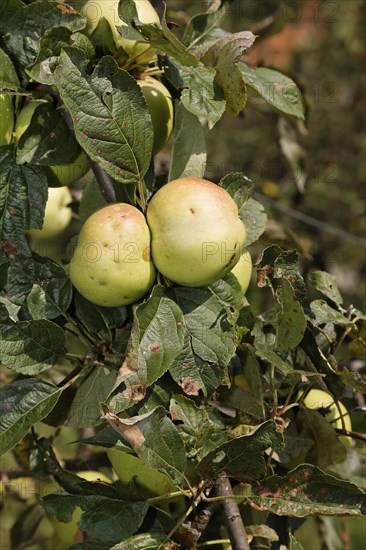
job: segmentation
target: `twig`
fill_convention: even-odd
[[[223,510],[225,522],[230,540],[232,545],[235,550],[250,550],[246,531],[242,520],[237,502],[229,498],[225,498],[220,502]],[[227,475],[223,472],[218,479],[216,486],[218,495],[224,497],[233,495],[231,485]]]
[[[196,547],[197,542],[203,533],[206,529],[213,515],[219,507],[221,502],[217,501],[204,504],[206,505],[198,511],[197,511],[193,519],[182,526],[187,530],[179,536],[179,541],[180,545],[183,550],[191,549]]]

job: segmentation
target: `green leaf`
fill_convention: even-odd
[[[18,442],[22,440],[35,423],[46,417],[52,410],[56,404],[61,394],[61,390],[49,383],[35,378],[26,378],[28,379],[17,380],[12,383],[0,388],[0,439],[1,455],[14,447]]]
[[[88,217],[101,208],[107,205],[107,203],[100,190],[100,187],[95,178],[87,184],[80,201],[79,210],[80,219],[83,224],[86,221]]]
[[[237,340],[234,326],[229,320],[230,312],[227,306],[222,303],[218,296],[203,288],[192,288],[178,287],[169,292],[181,309],[184,315],[184,344],[182,352],[176,357],[169,371],[173,378],[183,389],[187,395],[198,395],[200,390],[206,395],[210,395],[216,389],[226,376],[227,365],[234,354]]]
[[[183,348],[183,340],[185,331],[182,311],[174,301],[165,296],[159,296],[157,291],[147,301],[136,308],[134,316],[134,323],[131,334],[126,357],[118,375],[117,382],[119,386],[123,383],[122,388],[118,388],[118,392],[111,399],[110,405],[115,414],[122,411],[143,399],[146,393],[146,389],[162,376],[171,366],[176,357],[180,354]]]
[[[55,319],[60,315],[65,313],[69,307],[72,299],[72,285],[64,270],[59,266],[46,258],[30,259],[32,258],[19,257],[19,261],[12,263],[9,269],[9,283],[7,287],[9,298],[15,303],[20,305],[27,301],[28,309],[33,319]]]
[[[301,342],[307,325],[307,321],[302,307],[295,297],[295,292],[293,287],[287,278],[282,278],[282,286],[276,292],[277,325],[276,336],[276,347],[277,351],[282,352],[293,349]]]
[[[249,31],[243,31],[238,33],[227,35],[214,41],[204,45],[204,54],[201,59],[205,65],[217,69],[216,80],[224,92],[226,101],[226,111],[233,116],[237,116],[241,110],[245,107],[247,98],[245,80],[241,70],[237,65],[244,51],[251,47],[255,40],[255,36]]]
[[[45,204],[47,199],[48,187],[47,180],[41,168],[33,166],[20,166],[15,163],[13,146],[1,146],[0,151],[0,210],[1,214],[0,223],[0,239],[2,251],[10,258],[22,253],[26,255],[30,254],[24,235],[30,228],[41,229],[43,221]]]
[[[289,533],[289,541],[288,550],[304,550],[302,544],[291,534],[293,533]]]
[[[112,389],[116,379],[117,373],[100,364],[94,364],[89,368],[84,370],[82,375],[78,381],[78,387],[74,398],[69,408],[66,425],[71,427],[84,428],[94,426],[101,417],[101,405],[105,400]]]
[[[238,209],[239,209],[250,199],[253,192],[254,186],[253,182],[246,176],[240,172],[233,172],[224,176],[219,182],[219,186],[225,189],[231,196],[234,200],[237,205]]]
[[[239,63],[239,66],[245,78],[246,84],[250,87],[262,98],[281,112],[303,120],[305,119],[305,113],[301,93],[297,85],[290,78],[275,70],[263,67],[256,68],[252,68],[244,63]]]
[[[255,348],[255,352],[258,357],[272,365],[285,375],[293,371],[292,366],[281,358],[276,352],[263,346],[264,345],[257,344]]]
[[[263,454],[267,449],[281,446],[283,439],[281,433],[277,431],[276,424],[272,421],[267,421],[252,432],[248,434],[231,440],[217,448],[206,456],[198,465],[197,469],[203,477],[210,478],[215,477],[220,471],[225,471],[227,475],[236,479],[251,480],[257,480],[264,476],[266,472],[266,463]]]
[[[314,316],[312,323],[316,326],[329,323],[333,323],[339,326],[346,326],[351,324],[350,319],[328,305],[326,301],[322,300],[313,300],[310,305],[311,310]]]
[[[80,507],[83,511],[82,517],[78,523],[80,529],[92,537],[103,539],[110,537],[111,540],[122,539],[130,536],[140,528],[148,508],[148,503],[142,502],[127,502],[118,498],[118,494],[115,490],[115,497],[96,494],[82,495],[72,495],[57,493],[51,494],[41,499],[41,503],[49,514],[55,515],[58,520],[67,523],[71,521],[73,512],[76,507]],[[86,486],[88,482],[84,482],[81,486]],[[89,485],[96,487],[95,484],[90,483]],[[95,487],[94,491],[98,491]]]
[[[137,183],[142,182],[151,162],[153,135],[151,118],[140,88],[133,77],[119,67],[111,57],[103,57],[94,70],[91,76],[87,76],[83,67],[85,60],[80,51],[71,48],[61,53],[59,64],[55,72],[57,86],[61,96],[73,119],[77,139],[92,160],[97,162],[116,180],[122,183]]]
[[[332,475],[322,472],[319,468],[306,464],[298,467],[283,477],[276,475],[264,480],[259,484],[252,487],[252,493],[248,499],[251,505],[256,509],[269,511],[280,516],[286,516],[305,517],[318,514],[325,515],[347,515],[360,516],[366,513],[366,495],[354,484],[338,479]]]
[[[0,89],[4,88],[7,89],[16,89],[20,87],[20,83],[15,69],[13,63],[8,55],[0,48]]]
[[[169,542],[166,538],[165,534],[150,532],[152,533],[144,533],[136,535],[119,543],[111,548],[109,550],[156,550],[162,543],[168,544]]]
[[[79,148],[77,143],[71,134],[61,113],[55,109],[52,103],[48,102],[39,104],[33,114],[29,125],[20,138],[17,148],[17,164],[24,164],[26,163],[47,166],[66,163],[76,154]]]
[[[127,311],[125,307],[109,308],[98,306],[90,302],[77,293],[75,296],[75,304],[76,316],[83,324],[89,330],[96,333],[109,333],[111,329],[117,328],[123,325],[127,318]]]
[[[68,28],[62,26],[60,27],[51,27],[41,38],[39,48],[39,52],[34,62],[26,70],[27,74],[33,79],[43,84],[51,85],[55,84],[55,78],[54,71],[58,64],[61,51],[68,46],[73,46],[77,47],[84,52],[87,57],[91,57],[95,54],[93,45],[87,36],[81,33],[74,33]]]
[[[343,384],[347,386],[360,391],[366,395],[366,375],[359,372],[350,372],[345,368],[341,374],[340,373],[340,378]]]
[[[221,119],[226,107],[226,103],[222,89],[218,85],[215,80],[216,70],[200,66],[196,67],[183,65],[169,57],[166,61],[165,75],[177,89],[182,89],[181,97],[181,101],[184,107],[190,112],[197,116],[202,117],[208,120],[208,125],[210,129]]]
[[[171,399],[170,406],[170,413],[172,418],[181,422],[178,427],[186,449],[188,457],[195,457],[200,460],[211,451],[228,440],[224,430],[225,426],[218,412],[208,408],[199,407],[191,400],[184,396],[176,395]]]
[[[30,375],[37,374],[46,370],[54,365],[58,356],[64,354],[64,334],[62,329],[51,321],[46,320],[24,321],[15,322],[11,320],[4,305],[0,303],[0,318],[1,322],[0,333],[0,355],[2,364],[15,371],[26,375]]]
[[[230,310],[230,315],[228,314],[234,324],[237,319],[238,315],[238,311],[243,305],[245,299],[239,282],[237,278],[231,272],[223,278],[210,285],[210,288],[217,297],[227,306],[231,306],[236,310],[234,311]]]
[[[337,287],[336,280],[335,276],[323,271],[314,271],[309,274],[308,278],[309,282],[313,287],[335,303],[335,304],[339,305],[343,303],[343,299]]]
[[[12,16],[8,19],[3,39],[6,48],[11,55],[18,60],[18,62],[23,69],[33,62],[37,55],[39,50],[39,38],[43,36],[46,30],[52,27],[63,26],[75,32],[84,28],[86,23],[82,16],[75,11],[68,9],[62,3],[50,2],[33,2],[15,11]]]
[[[176,107],[175,111],[174,140],[172,149],[170,169],[168,179],[170,181],[180,178],[187,177],[203,178],[205,172],[207,156],[203,130],[202,126],[196,116],[186,110],[180,102]]]

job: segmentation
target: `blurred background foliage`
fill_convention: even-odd
[[[258,36],[255,44],[244,58],[249,65],[271,67],[287,74],[300,86],[305,97],[307,116],[305,124],[288,119],[249,93],[247,107],[237,119],[226,114],[212,131],[207,130],[208,160],[206,177],[216,181],[230,171],[242,171],[254,180],[258,197],[265,205],[270,218],[263,242],[277,242],[282,246],[297,247],[302,253],[304,274],[314,268],[325,270],[335,275],[346,304],[353,304],[360,309],[365,308],[366,288],[365,240],[366,230],[365,201],[366,152],[365,123],[365,48],[364,31],[366,4],[364,0],[238,0],[229,5],[222,27],[228,31],[251,30]],[[170,0],[168,18],[185,23],[187,15],[203,11],[210,2],[183,0]],[[255,291],[247,295],[256,310],[260,308]]]

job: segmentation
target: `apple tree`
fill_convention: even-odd
[[[233,1],[218,0],[178,25],[164,5],[158,14],[148,0],[70,2],[3,0],[0,28],[0,155],[1,381],[0,438],[2,458],[1,542],[9,548],[139,549],[215,547],[224,549],[275,548],[301,549],[295,531],[309,517],[362,517],[366,511],[361,397],[366,391],[365,375],[350,367],[352,360],[366,356],[366,317],[357,307],[344,303],[333,276],[321,270],[302,278],[300,252],[261,241],[268,220],[263,205],[253,197],[255,182],[235,171],[212,183],[205,179],[208,158],[205,141],[207,132],[219,132],[220,117],[235,117],[248,108],[253,97],[290,120],[305,121],[305,106],[299,87],[289,77],[269,68],[248,66],[245,55],[258,37],[246,29],[231,33],[225,30],[225,15]]]

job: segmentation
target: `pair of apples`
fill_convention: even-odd
[[[94,213],[88,218],[80,232],[77,245],[69,269],[70,278],[76,288],[86,299],[101,306],[116,307],[136,302],[151,288],[156,276],[156,268],[168,279],[183,286],[196,287],[209,285],[225,276],[232,270],[245,293],[249,284],[252,268],[250,254],[244,251],[246,234],[245,227],[240,219],[236,203],[224,189],[209,181],[197,178],[181,178],[166,184],[152,198],[147,209],[146,217],[132,205],[124,203],[111,204]]]

